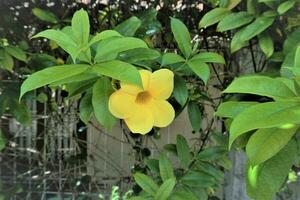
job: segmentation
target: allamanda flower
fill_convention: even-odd
[[[152,73],[146,70],[139,70],[143,85],[143,89],[133,84],[121,83],[121,88],[112,94],[109,99],[109,111],[116,117],[124,120],[130,130],[134,133],[146,134],[151,130],[153,126],[160,127],[166,127],[172,122],[175,116],[174,108],[171,105],[167,100],[171,96],[174,85],[174,76],[173,72],[167,69],[161,69]]]

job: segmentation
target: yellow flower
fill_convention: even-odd
[[[153,126],[160,127],[166,127],[172,122],[175,116],[175,112],[170,103],[166,100],[171,96],[174,86],[174,76],[173,72],[167,69],[161,69],[152,73],[146,70],[140,70],[140,73],[143,85],[143,89],[135,85],[124,83],[121,82],[121,88],[112,94],[109,99],[109,111],[116,117],[124,120],[130,130],[134,133],[146,134],[151,130]]]

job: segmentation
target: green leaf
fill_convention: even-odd
[[[125,37],[121,38],[116,38],[112,40],[110,40],[104,43],[99,43],[99,44],[97,48],[97,52],[95,57],[95,61],[98,62],[102,61],[106,61],[115,59],[118,55],[120,53],[131,49],[140,48],[148,48],[147,44],[142,40],[137,38],[129,37]]]
[[[156,159],[147,159],[145,162],[145,163],[152,173],[160,174],[159,173],[159,161]]]
[[[1,49],[0,50],[0,58],[3,58],[1,59],[0,60],[0,68],[5,69],[11,72],[13,71],[14,62],[12,57],[5,51]]]
[[[192,158],[188,144],[185,138],[181,135],[177,135],[176,142],[176,146],[177,150],[178,158],[180,161],[181,165],[185,167],[186,168],[188,167],[190,162],[191,162]]]
[[[103,40],[113,37],[121,37],[123,36],[116,31],[112,30],[106,30],[104,31],[103,31],[99,33],[98,33],[94,36],[92,38],[89,42],[89,46],[93,45],[93,44],[102,40]]]
[[[174,193],[173,191],[170,199],[175,200],[199,200],[199,198],[188,188],[181,188],[177,189]],[[202,198],[200,199],[202,200]],[[204,198],[203,200],[205,200]]]
[[[290,53],[295,51],[298,46],[298,45],[300,42],[300,36],[299,38],[300,32],[300,27],[296,29],[295,28],[295,32],[294,30],[291,34],[289,34],[287,38],[284,42],[283,48],[283,52],[286,56],[287,55]]]
[[[77,45],[70,36],[61,31],[57,30],[50,29],[41,32],[32,37],[32,38],[43,37],[54,41],[63,49],[68,53],[70,54],[73,60],[74,63],[79,53]]]
[[[277,154],[272,158],[265,162],[260,165],[253,166],[249,166],[247,172],[247,191],[249,196],[257,200],[272,200],[276,192],[278,192],[285,182],[291,167],[292,167],[295,158],[297,154],[297,146],[295,140],[291,140],[287,146],[285,147]]]
[[[215,185],[216,184],[216,180],[211,176],[207,174],[202,172],[190,171],[188,173],[181,178],[181,182],[185,185],[192,187],[198,187],[202,188],[211,187]]]
[[[120,24],[115,27],[116,32],[117,31],[124,36],[128,36],[129,37],[134,36],[134,35],[138,29],[141,25],[142,21],[138,18],[134,16],[124,21]]]
[[[189,60],[187,63],[189,67],[206,85],[208,81],[210,76],[210,70],[208,65],[200,60]]]
[[[217,31],[222,32],[238,28],[251,22],[254,18],[255,17],[247,12],[243,11],[242,12],[234,13],[232,13],[224,17],[219,23],[217,27]]]
[[[88,123],[92,115],[93,111],[92,98],[92,93],[90,92],[88,92],[81,98],[79,108],[80,114],[80,118],[85,124],[89,124]]]
[[[21,49],[17,47],[13,46],[9,45],[11,46],[6,46],[4,47],[6,52],[17,59],[22,61],[26,62],[26,56],[25,52]]]
[[[185,62],[185,59],[179,55],[174,53],[166,53],[162,56],[162,60],[161,65],[164,66],[173,64],[183,62]]]
[[[244,29],[240,30],[242,31],[241,37],[241,41],[247,41],[251,39],[259,34],[265,30],[273,24],[275,18],[274,17],[270,17],[260,16],[261,17],[257,17],[255,21],[247,26]]]
[[[294,61],[295,65],[294,67],[300,68],[300,45],[299,45],[296,50],[295,57]]]
[[[284,127],[293,124],[300,124],[300,110],[298,102],[286,101],[280,102],[273,102],[261,103],[257,105],[252,106],[240,113],[233,121],[230,128],[230,133],[229,148],[235,139],[239,136],[243,134],[248,131],[260,128]]]
[[[106,77],[102,77],[95,83],[93,87],[92,102],[94,113],[96,118],[98,122],[106,128],[111,129],[115,124],[117,120],[116,119],[110,112],[108,107],[108,103],[110,95],[112,94],[114,90],[113,89],[110,80]]]
[[[183,107],[185,104],[188,98],[188,91],[185,80],[180,76],[175,75],[174,82],[174,86],[173,95],[177,102]]]
[[[163,181],[168,181],[166,180],[170,179],[174,178],[174,174],[172,164],[167,158],[164,154],[161,154],[159,160],[159,165],[160,175]]]
[[[24,102],[19,102],[15,99],[11,99],[8,103],[9,104],[9,108],[11,113],[16,120],[24,126],[28,126],[31,125],[31,114],[29,110],[25,104]]]
[[[28,77],[23,83],[21,87],[20,98],[20,100],[25,93],[43,86],[74,76],[83,72],[89,68],[89,65],[79,64],[73,65],[66,65],[50,67],[43,70],[37,72]]]
[[[118,55],[118,59],[122,60],[129,63],[134,63],[147,60],[154,60],[160,57],[160,52],[156,50],[152,49],[141,48],[138,48],[129,50],[123,52]]]
[[[281,15],[285,13],[292,8],[293,8],[296,2],[295,0],[288,0],[284,2],[279,5],[277,9],[277,12]]]
[[[88,43],[90,31],[90,27],[88,14],[85,10],[81,9],[80,10],[75,12],[73,16],[71,24],[72,24],[72,32],[75,38],[77,43],[80,46],[86,45]]]
[[[158,186],[151,177],[148,176],[141,173],[136,173],[134,176],[134,178],[136,182],[144,191],[153,196],[155,196],[159,188]]]
[[[98,64],[95,64],[92,69],[98,74],[108,76],[114,79],[129,83],[131,83],[142,87],[142,83],[140,75],[138,70],[132,65],[131,64],[116,60],[112,60],[112,61],[103,62]]]
[[[272,38],[267,33],[263,33],[259,35],[258,34],[259,44],[259,45],[262,51],[263,51],[267,58],[269,58],[273,55],[274,51],[274,44]]]
[[[225,93],[245,93],[252,94],[269,97],[274,99],[279,98],[289,98],[297,96],[282,82],[282,81],[268,77],[264,76],[246,76],[244,77],[236,78],[227,88],[224,92]]]
[[[234,101],[230,101],[222,103],[220,106],[219,106],[217,111],[215,113],[216,116],[218,116],[226,118],[234,118],[240,113],[244,110],[250,107],[251,106],[258,104],[258,102],[246,102],[238,101],[240,102]]]
[[[216,23],[217,23],[230,13],[230,12],[231,11],[226,8],[216,8],[208,12],[204,15],[199,23],[199,27],[201,28],[210,26]]]
[[[197,156],[197,160],[202,161],[214,161],[219,159],[225,155],[228,151],[222,146],[215,146],[213,147],[209,147],[202,150]]]
[[[222,181],[224,178],[224,172],[221,171],[221,170],[214,166],[214,164],[205,162],[197,162],[197,169],[203,172],[208,174],[213,177],[218,181]]]
[[[231,53],[233,53],[246,46],[247,46],[247,41],[242,41],[241,38],[242,33],[243,35],[243,30],[246,28],[244,28],[242,29],[234,34],[234,35],[231,41],[230,46]]]
[[[210,52],[202,52],[204,53],[200,53],[194,56],[191,60],[192,61],[196,61],[197,59],[197,62],[210,63],[216,63],[225,64],[225,59],[220,55],[216,53]]]
[[[186,58],[187,58],[190,56],[192,52],[191,39],[189,32],[186,26],[180,20],[175,18],[171,18],[171,26],[172,32],[179,48]]]
[[[172,179],[165,180],[161,186],[159,188],[154,198],[156,200],[167,200],[168,198],[171,194],[176,182],[175,178],[170,178]]]
[[[41,20],[44,21],[52,23],[58,23],[57,17],[52,12],[44,10],[37,8],[33,8],[32,11],[35,16]]]
[[[201,127],[202,119],[202,117],[201,112],[197,103],[193,102],[189,102],[188,107],[188,112],[189,120],[191,124],[194,131],[199,131]]]
[[[3,135],[1,128],[0,131],[0,151],[1,151],[5,148],[6,142],[6,140],[4,134]]]
[[[237,6],[242,0],[229,0],[229,1],[226,7],[227,9],[231,10]]]
[[[249,159],[251,165],[256,165],[261,163],[264,162],[272,157],[280,151],[290,140],[295,133],[298,128],[298,126],[294,126],[290,128],[280,129],[282,128],[272,128],[260,129],[255,132],[250,138],[248,141],[246,148],[246,152]]]

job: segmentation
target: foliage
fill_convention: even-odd
[[[6,76],[19,81],[29,74],[19,90],[19,85],[6,85],[1,83],[0,114],[11,113],[14,118],[24,125],[30,124],[30,113],[24,104],[35,98],[33,93],[37,93],[36,101],[49,102],[47,91],[67,91],[66,100],[80,101],[79,110],[80,119],[88,125],[93,115],[104,128],[111,129],[118,120],[108,110],[108,97],[120,87],[120,81],[138,85],[142,84],[138,69],[145,69],[155,71],[161,68],[168,68],[175,73],[173,95],[169,100],[175,109],[177,116],[186,109],[192,127],[195,133],[195,142],[188,141],[181,135],[177,135],[176,144],[167,144],[158,159],[151,158],[141,143],[147,137],[159,137],[159,128],[154,128],[144,137],[132,135],[133,147],[137,155],[137,163],[133,169],[135,182],[132,197],[123,197],[133,199],[207,199],[213,197],[220,186],[226,169],[230,169],[230,163],[227,158],[227,149],[244,149],[248,157],[247,176],[247,190],[250,197],[259,200],[272,199],[276,193],[280,191],[292,169],[299,167],[299,103],[300,73],[298,69],[300,52],[299,24],[296,16],[300,3],[294,0],[266,1],[246,0],[204,1],[204,11],[200,12],[190,5],[180,11],[174,9],[176,2],[166,1],[160,11],[149,9],[141,13],[131,8],[141,9],[141,5],[126,6],[120,10],[108,8],[103,15],[93,11],[90,6],[87,10],[74,7],[75,13],[63,14],[33,6],[32,13],[38,21],[35,25],[41,23],[49,25],[50,29],[39,28],[30,41],[20,41],[4,31],[4,37],[11,40],[2,39],[0,46],[0,65]],[[218,117],[226,118],[222,123],[229,131],[229,136],[217,133],[213,126]],[[246,63],[241,56],[245,53],[251,58],[253,70],[249,71],[240,67]],[[210,94],[211,89],[224,90],[217,98]],[[111,198],[120,199],[117,188],[113,188]],[[6,142],[5,134],[1,133],[0,144],[2,150]],[[183,13],[197,13],[193,18],[183,17]],[[150,7],[157,8],[159,1],[153,1]],[[216,111],[214,118],[210,119],[207,113]],[[11,29],[21,33],[16,29],[23,26],[16,26]],[[27,38],[32,35],[25,31]],[[43,49],[33,49],[42,45]],[[208,127],[202,125],[203,120]],[[202,13],[206,13],[200,20]],[[185,19],[185,23],[178,19]],[[227,39],[231,40],[228,46]]]

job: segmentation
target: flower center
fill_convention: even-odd
[[[149,102],[152,98],[150,93],[146,91],[142,92],[138,93],[138,94],[135,101],[137,102],[135,103],[144,104],[145,104]]]

